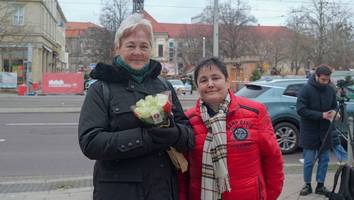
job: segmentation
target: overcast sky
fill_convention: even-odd
[[[204,8],[214,0],[145,0],[144,9],[159,22],[174,23],[190,23],[190,18],[201,13]],[[311,5],[312,0],[242,0],[251,7],[251,14],[257,19],[257,23],[261,25],[273,25],[277,26],[281,25],[285,25],[286,17],[291,9],[300,7],[302,5],[307,7]],[[99,24],[99,17],[101,9],[101,0],[79,0],[75,1],[69,0],[58,0],[68,21],[74,21],[91,22]],[[354,3],[349,0],[345,0],[351,2],[350,6],[354,7]],[[219,0],[221,3],[223,0]]]

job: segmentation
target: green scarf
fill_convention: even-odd
[[[117,56],[114,60],[114,64],[119,66],[120,67],[124,68],[130,75],[133,79],[139,83],[141,83],[144,79],[149,73],[149,67],[150,61],[143,66],[144,67],[138,70],[133,69],[130,65],[126,64],[120,56]]]

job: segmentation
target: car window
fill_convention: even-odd
[[[248,98],[255,98],[257,97],[269,89],[269,87],[266,87],[258,85],[246,84],[244,87],[239,90],[236,94],[238,96],[240,96]]]
[[[183,85],[183,82],[180,80],[169,80],[167,81],[171,82],[172,85]]]
[[[294,85],[289,85],[284,92],[283,95],[295,97],[297,97],[300,90],[303,86],[305,84],[292,84]]]

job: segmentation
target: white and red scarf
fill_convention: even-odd
[[[227,149],[226,120],[226,115],[228,111],[228,107],[230,102],[230,98],[229,93],[223,103],[219,107],[218,113],[211,117],[208,115],[207,108],[201,100],[200,104],[200,108],[201,114],[202,119],[208,130],[205,142],[203,148],[202,165],[201,196],[201,200],[217,200],[221,199],[222,193],[226,191],[231,191],[229,180],[229,175],[227,165]]]

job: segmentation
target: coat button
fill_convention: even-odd
[[[136,140],[136,144],[140,144],[140,140]]]
[[[121,148],[124,149],[125,149],[125,145],[121,145]]]
[[[119,108],[115,108],[115,110],[117,113],[120,109]]]
[[[128,144],[128,148],[129,147],[133,146],[132,142],[129,142]]]
[[[164,168],[166,166],[164,164],[160,164],[160,168]]]
[[[161,152],[160,152],[158,152],[158,156],[160,156],[161,158],[162,154]]]

